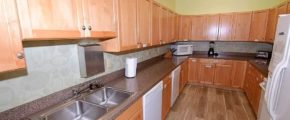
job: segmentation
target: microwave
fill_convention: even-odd
[[[174,55],[178,55],[176,56],[181,55],[191,55],[193,51],[193,45],[171,45],[171,50],[173,54]]]

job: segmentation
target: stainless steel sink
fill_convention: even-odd
[[[42,118],[45,120],[96,120],[107,112],[107,108],[103,107],[86,102],[82,101],[75,101],[71,103],[64,107],[60,108],[60,110],[56,110],[55,112],[50,112],[52,113],[43,116]]]
[[[117,90],[109,87],[105,87],[83,98],[83,100],[89,102],[94,103],[99,105],[104,106],[107,108],[112,108],[118,105],[127,99],[132,95],[132,93],[120,90]]]

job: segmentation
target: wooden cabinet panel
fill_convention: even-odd
[[[234,34],[233,39],[239,41],[248,41],[249,39],[250,29],[252,14],[252,12],[245,12],[243,13],[236,13],[234,16]]]
[[[278,15],[277,12],[277,8],[272,8],[274,9],[270,9],[269,12],[267,25],[266,34],[266,38],[265,38],[267,42],[274,42],[276,29]]]
[[[182,16],[176,15],[175,27],[175,31],[174,35],[175,33],[175,38],[176,40],[180,40],[179,32],[180,28],[180,21],[181,17]]]
[[[245,61],[233,61],[233,67],[232,76],[231,87],[238,88],[242,88],[244,83],[246,71],[247,66],[247,62]]]
[[[1,12],[0,10],[0,20],[1,18],[0,25],[0,73],[3,72],[10,71],[18,69],[25,68],[25,62],[24,58],[20,59],[17,56],[17,54],[22,54],[23,52],[21,37],[21,33],[19,27],[19,21],[16,6],[16,4],[14,0],[0,0],[1,4],[0,5]]]
[[[137,38],[138,40],[137,33],[137,1],[135,0],[123,0],[119,2],[119,15],[120,29],[119,34],[120,44],[121,50],[127,50],[135,48],[137,48]]]
[[[98,32],[102,31],[107,32],[112,34],[116,34],[111,32],[117,32],[117,12],[115,8],[115,7],[117,4],[118,3],[114,0],[82,0],[83,4],[84,2],[83,9],[84,21],[84,25],[87,26],[86,35],[86,37],[97,37],[101,34]]]
[[[288,2],[288,3],[287,7],[288,5],[287,10],[287,14],[290,14],[290,2]]]
[[[287,4],[285,4],[287,3],[283,4],[279,6],[278,7],[278,15],[282,14],[286,14],[287,12]]]
[[[169,31],[170,29],[169,36],[169,43],[172,42],[174,42],[176,40],[175,37],[174,32],[175,34],[175,26],[174,28],[175,22],[175,14],[173,12],[169,12],[169,29],[170,27]]]
[[[162,120],[165,120],[166,116],[170,110],[171,104],[171,76],[168,76],[164,78],[163,82],[163,86],[162,101]]]
[[[232,79],[231,74],[232,76],[233,65],[232,61],[228,60],[217,60],[216,64],[215,65],[215,70],[214,85],[226,86],[229,87],[231,83]]]
[[[168,23],[169,25],[168,17],[168,13],[166,9],[164,8],[161,9],[162,13],[161,11],[162,14],[161,15],[162,24],[161,22],[161,39],[162,43],[166,43],[167,42],[169,38],[168,39],[169,32],[168,34],[169,30]]]
[[[23,39],[36,39],[59,38],[78,38],[84,35],[84,31],[81,30],[83,22],[82,5],[80,0],[17,0],[17,4],[22,31]]]
[[[188,60],[184,62],[181,66],[181,70],[180,83],[180,87],[179,85],[180,92],[181,92],[187,83],[188,81]]]
[[[269,11],[267,10],[260,10],[262,11],[257,11],[253,12],[251,25],[250,36],[250,40],[255,41],[265,41],[266,32],[268,16]]]
[[[230,14],[222,14],[220,15],[219,30],[218,40],[227,41],[232,40],[233,36],[232,38],[233,26],[234,14],[232,13],[228,13]]]
[[[181,40],[188,40],[190,38],[191,28],[191,17],[189,16],[181,16],[180,22],[179,37]]]
[[[160,29],[161,25],[161,10],[162,8],[157,3],[153,3],[152,14],[152,45],[156,45],[160,44],[161,40],[161,27]]]
[[[219,15],[207,15],[206,18],[205,31],[206,37],[207,35],[206,40],[216,40],[218,39],[218,35],[219,21]]]
[[[120,115],[115,119],[117,120],[143,120],[142,103],[142,98],[141,98],[132,105]]]
[[[192,16],[191,19],[191,26],[190,39],[193,40],[202,40],[206,39],[206,35],[205,34],[204,29],[206,18],[205,16]]]
[[[138,7],[137,5],[138,11],[138,15],[137,13],[138,19],[138,37],[139,47],[145,47],[149,45],[151,40],[151,15],[152,5],[150,0],[138,0]]]
[[[213,84],[215,75],[215,63],[214,65],[213,60],[200,59],[198,70],[198,78],[200,81],[200,83],[209,84]]]
[[[198,59],[194,59],[192,58],[188,60],[188,82],[193,83],[199,83],[198,74],[199,69],[198,71],[199,64]]]

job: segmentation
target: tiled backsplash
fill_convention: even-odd
[[[117,55],[106,53],[104,54],[106,71],[103,73],[93,77],[85,79],[80,77],[79,64],[77,50],[77,45],[73,44],[67,45],[57,45],[45,46],[27,47],[24,49],[26,57],[27,69],[27,73],[19,77],[15,77],[8,79],[2,79],[6,76],[13,76],[14,72],[8,74],[4,74],[0,76],[0,112],[20,105],[34,100],[64,89],[96,78],[115,71],[122,69],[125,65],[125,61],[126,57],[138,57],[138,63],[160,55],[168,51],[168,46],[159,47],[145,50],[128,54],[121,55]]]
[[[255,53],[259,50],[270,51],[272,51],[272,47],[273,47],[271,44],[263,43],[244,42],[215,42],[215,50],[218,52],[231,52],[248,53]],[[184,44],[193,44],[194,46],[194,51],[208,51],[209,47],[209,42],[193,42],[187,43],[187,42]]]

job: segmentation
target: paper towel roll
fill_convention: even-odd
[[[125,76],[131,78],[136,76],[137,62],[137,58],[126,58],[125,72]]]

